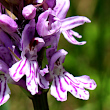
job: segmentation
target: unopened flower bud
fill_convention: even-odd
[[[4,31],[8,33],[12,33],[16,31],[18,27],[17,23],[10,17],[8,15],[4,14],[3,13],[0,17],[0,26]]]
[[[29,20],[34,18],[36,14],[36,8],[31,4],[26,6],[25,6],[22,11],[22,16],[23,14],[24,18]]]

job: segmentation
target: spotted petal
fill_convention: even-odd
[[[13,80],[17,82],[26,74],[29,74],[30,71],[26,70],[29,68],[29,64],[27,63],[29,63],[27,59],[23,59],[13,65],[11,66],[13,67],[9,68],[9,73]]]
[[[70,0],[56,0],[56,5],[53,10],[55,11],[56,15],[59,19],[64,19],[65,18],[70,6]]]
[[[46,36],[44,37],[45,45],[44,44],[45,47],[48,46],[52,45],[55,40],[56,34],[50,36]]]
[[[86,75],[82,75],[84,76],[76,77],[74,78],[79,81],[83,87],[90,90],[94,90],[96,87],[97,86],[95,81],[92,79],[90,79],[90,77]]]
[[[62,76],[56,77],[58,76],[55,76],[50,89],[51,89],[51,95],[52,95],[59,101],[66,101],[67,99],[67,92],[68,84],[67,84]]]
[[[10,97],[9,93],[10,95],[10,89],[9,89],[7,84],[6,77],[4,75],[0,75],[0,106],[7,102]]]
[[[89,93],[86,89],[85,91],[85,88],[92,90],[96,88],[96,84],[94,80],[90,79],[89,76],[87,76],[75,77],[70,74],[67,72],[65,74],[66,77],[65,78],[71,81],[69,81],[70,85],[68,91],[77,98],[85,100],[88,100],[89,98]]]
[[[44,72],[48,72],[48,70],[47,69],[49,68],[45,68],[45,69],[41,71],[39,71],[37,62],[33,61],[31,61],[30,64],[30,74],[29,75],[25,75],[27,76],[26,79],[26,84],[28,89],[31,93],[32,95],[36,95],[34,94],[38,93],[38,84],[41,88],[46,89],[50,88],[49,87],[49,83],[45,78],[45,77],[40,74],[44,71]],[[42,72],[40,73],[38,72]]]
[[[80,42],[75,39],[72,35],[76,35],[77,37],[81,37],[76,33],[71,33],[72,30],[68,30],[66,31],[62,31],[62,33],[67,41],[71,43],[72,44],[79,45],[83,45],[87,42],[85,41]]]
[[[90,23],[91,22],[87,17],[81,16],[76,16],[72,17],[69,17],[61,20],[61,25],[62,23],[61,30],[62,31],[69,30],[73,28],[77,27],[84,24],[85,22]]]
[[[27,73],[26,71],[26,81],[27,89],[32,93],[30,94],[35,95],[38,91],[38,84],[39,78],[39,74],[37,74],[38,65],[37,62],[33,61],[29,62],[29,68],[26,68],[29,70],[26,70],[30,72]],[[29,73],[29,74],[28,75],[28,73]]]

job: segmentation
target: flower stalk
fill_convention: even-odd
[[[48,102],[47,97],[47,92],[43,93],[41,95],[37,95],[37,94],[33,96],[32,101],[34,109],[35,110],[49,110]]]

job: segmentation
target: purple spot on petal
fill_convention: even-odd
[[[14,78],[16,74],[18,69],[19,69],[20,66],[23,60],[21,60],[16,70],[15,69],[15,74],[14,72],[13,76]]]
[[[30,71],[29,76],[27,76],[28,79],[31,75],[31,62],[30,64]]]
[[[56,86],[56,91],[58,95],[59,98],[62,99],[60,96],[58,89],[56,82],[56,78],[54,78],[55,88]]]
[[[27,60],[25,60],[25,62],[22,67],[20,71],[19,70],[19,74],[22,74],[22,71],[26,64]]]
[[[80,84],[76,79],[77,83],[72,80],[69,76],[65,75],[71,82],[77,85],[81,85]]]
[[[81,94],[79,94],[80,99],[81,98]]]
[[[90,83],[90,88],[92,88],[92,83]]]
[[[6,90],[6,82],[5,80],[4,86],[2,85],[4,87],[3,93],[2,96],[2,100],[0,102],[1,104],[4,99]]]
[[[65,76],[64,78],[65,82],[69,85],[68,81],[65,79]]]
[[[85,91],[84,90],[85,95],[89,95],[89,93]]]
[[[77,91],[78,92],[76,88],[80,88],[79,87],[74,85],[74,84],[70,82],[70,84],[74,89],[77,95]]]
[[[63,92],[67,91],[63,88],[60,78],[58,77],[59,78],[60,88],[62,92]]]

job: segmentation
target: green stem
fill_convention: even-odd
[[[33,96],[32,100],[34,108],[34,110],[49,110],[49,108],[47,98],[47,92],[43,93],[41,95],[37,95],[37,94]]]

